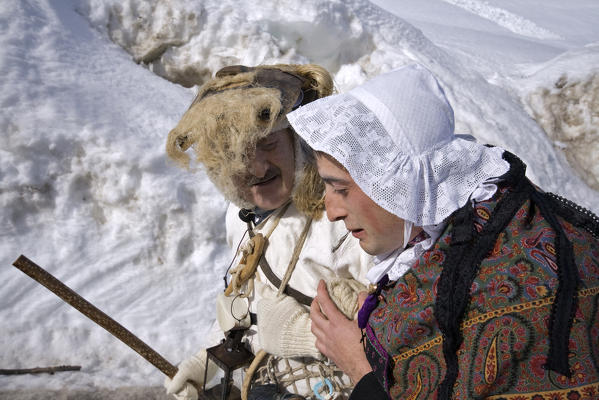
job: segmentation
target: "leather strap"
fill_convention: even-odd
[[[259,261],[259,266],[270,283],[279,289],[282,281],[276,275],[272,270],[263,253]],[[311,305],[313,298],[304,294],[301,292],[291,287],[287,284],[284,289],[283,293],[294,298],[298,302],[307,306]],[[252,223],[248,220],[246,222],[249,236],[253,237],[255,234],[253,230]],[[289,202],[276,217],[280,218],[286,212]],[[267,237],[269,237],[273,230],[267,233]]]
[[[281,285],[281,281],[275,274],[272,270],[264,256],[259,260],[259,265],[262,271],[268,280],[278,289]],[[300,303],[305,305],[310,306],[313,300],[313,298],[304,294],[297,290],[287,285],[283,291],[283,293],[292,297]]]

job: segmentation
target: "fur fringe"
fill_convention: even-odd
[[[196,161],[203,165],[208,176],[227,199],[240,207],[249,208],[254,206],[244,200],[239,187],[239,179],[245,175],[249,161],[258,141],[268,135],[281,120],[279,116],[291,111],[282,109],[282,91],[275,87],[266,87],[255,84],[256,76],[260,69],[276,69],[300,77],[303,81],[301,89],[304,93],[304,103],[332,94],[334,89],[332,78],[324,68],[313,64],[301,65],[280,64],[250,68],[245,68],[244,72],[224,74],[209,81],[201,87],[196,97],[175,128],[169,132],[166,145],[166,150],[169,157],[182,167],[189,169],[191,158],[186,152],[190,147],[194,150]],[[296,148],[296,173],[293,196],[293,200],[300,212],[319,219],[324,209],[322,198],[324,186],[318,175],[312,157],[297,157],[302,149]]]

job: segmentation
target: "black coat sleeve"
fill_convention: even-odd
[[[387,400],[391,398],[389,396],[386,392],[381,384],[375,376],[374,372],[370,372],[362,377],[353,390],[348,400],[374,400],[383,399]]]

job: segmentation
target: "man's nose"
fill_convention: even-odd
[[[328,220],[332,222],[344,219],[347,215],[345,209],[338,200],[336,200],[334,195],[325,194],[324,201]]]
[[[250,162],[249,168],[252,175],[258,178],[264,177],[269,167],[267,159],[262,154],[258,150]]]

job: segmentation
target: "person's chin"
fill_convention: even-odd
[[[254,201],[253,202],[257,207],[265,210],[269,210],[278,208],[288,200],[284,195],[281,187],[277,185],[265,185],[259,187],[255,186],[252,191]]]
[[[368,241],[364,239],[360,239],[359,242],[359,244],[363,251],[364,251],[370,255],[377,255],[376,251],[375,250]]]
[[[277,177],[264,183],[253,185],[251,189],[252,194],[256,197],[265,197],[272,196],[279,189],[280,183],[280,179]]]

